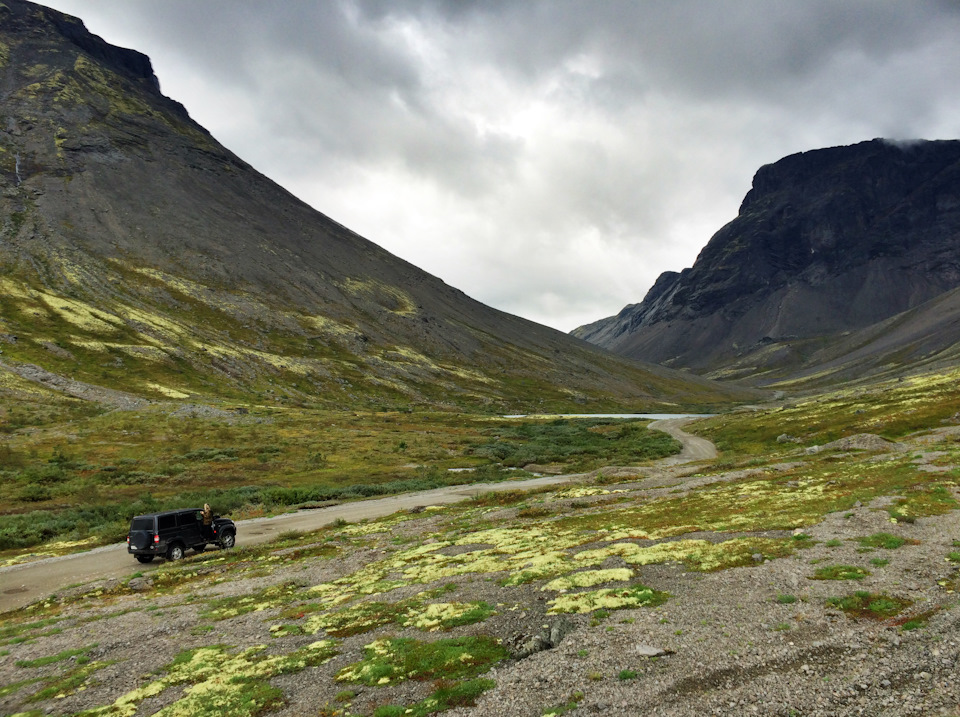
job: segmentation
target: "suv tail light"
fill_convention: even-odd
[[[157,544],[159,543],[159,535],[157,534],[155,534],[153,540],[154,543]]]
[[[126,537],[126,541],[129,547],[130,540],[130,536],[128,534]]]

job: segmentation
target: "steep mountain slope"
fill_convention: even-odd
[[[790,156],[759,170],[736,218],[715,234],[690,270],[663,273],[641,303],[628,306],[617,315],[574,330],[575,335],[628,356],[725,376],[763,374],[766,379],[792,375],[805,366],[809,371],[821,361],[840,359],[838,339],[848,332],[865,329],[960,286],[960,141],[895,143],[875,140],[851,146],[823,149]],[[854,347],[852,338],[841,345]]]
[[[87,31],[79,20],[21,0],[8,0],[0,5],[0,355],[9,369],[29,362],[79,381],[150,396],[181,398],[193,395],[316,402],[332,405],[394,405],[415,402],[574,405],[588,400],[617,405],[654,405],[664,401],[713,402],[733,395],[708,383],[615,357],[550,329],[486,307],[364,239],[296,199],[222,147],[175,102],[163,96],[146,55],[112,46]]]
[[[813,352],[805,362],[806,367],[786,380],[773,383],[773,386],[802,386],[808,388],[867,381],[901,376],[906,368],[915,371],[943,370],[949,367],[960,365],[960,288],[944,293],[912,309],[858,331],[845,333],[820,350]]]

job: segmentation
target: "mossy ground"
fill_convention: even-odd
[[[951,602],[956,580],[948,576],[931,585],[941,602],[875,587],[916,550],[934,550],[938,564],[953,569],[954,544],[933,545],[910,537],[924,519],[956,513],[957,486],[951,471],[923,469],[960,465],[960,445],[948,434],[933,438],[937,451],[861,452],[807,454],[774,441],[763,451],[745,456],[730,449],[715,462],[649,481],[642,476],[612,488],[595,483],[485,496],[435,510],[282,535],[275,543],[227,552],[208,552],[145,573],[152,585],[79,588],[4,619],[0,639],[10,662],[0,664],[4,703],[10,710],[47,709],[53,698],[64,713],[123,714],[144,703],[166,715],[201,711],[204,694],[239,714],[265,713],[304,698],[292,676],[311,668],[311,699],[328,715],[428,714],[477,700],[497,683],[486,675],[489,667],[510,665],[514,632],[532,634],[566,619],[579,636],[615,635],[638,620],[673,637],[679,648],[700,631],[728,634],[754,627],[748,614],[738,626],[689,619],[675,612],[699,580],[737,570],[766,575],[767,566],[795,565],[797,584],[770,583],[761,602],[776,616],[765,631],[771,641],[798,633],[822,610],[881,619],[902,630],[928,625]],[[373,415],[341,417],[335,429],[380,436],[389,453],[458,447],[462,459],[476,446],[488,446],[498,423],[477,417]],[[61,656],[91,643],[77,637],[95,619],[104,631],[129,620],[161,622],[172,617],[185,644],[177,653],[159,651],[149,668],[154,675],[132,692],[105,676],[129,670],[132,655],[116,648],[85,653],[86,665]],[[576,709],[569,690],[578,689],[589,699],[590,686],[629,672],[638,685],[655,666],[628,664],[605,676],[588,670],[565,694],[545,698],[541,710]],[[189,452],[216,474],[218,464],[243,467],[250,442],[231,433],[231,446],[195,443]],[[282,448],[269,456],[308,455],[310,444],[304,422],[272,415],[273,444]],[[748,433],[760,424],[757,413],[718,417],[700,425],[729,432],[737,419]],[[48,466],[73,460],[68,448],[49,443]],[[203,435],[249,430],[245,424],[205,426]],[[58,423],[40,423],[35,440],[47,439]],[[615,424],[598,424],[591,429],[600,435],[621,432]],[[837,596],[837,587],[852,579],[860,590]],[[932,381],[931,402],[942,400],[943,385]],[[80,416],[74,425],[85,426],[107,418]],[[811,440],[819,443],[834,434],[826,427]],[[819,416],[824,404],[808,401],[806,409]],[[929,429],[945,426],[932,418]],[[738,639],[736,650],[751,650]],[[883,566],[870,561],[883,554]]]

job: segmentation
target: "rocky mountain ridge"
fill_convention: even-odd
[[[960,286],[960,141],[921,141],[905,143],[875,140],[850,146],[815,150],[793,155],[759,169],[735,219],[717,232],[688,270],[663,273],[639,304],[629,305],[617,315],[577,329],[572,334],[628,356],[718,376],[753,375],[767,381],[815,369],[811,357],[851,331],[860,331],[920,305]]]

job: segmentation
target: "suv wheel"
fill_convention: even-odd
[[[139,554],[135,556],[138,561],[142,563],[149,563],[154,559],[154,555],[141,555]]]
[[[234,547],[235,543],[235,537],[234,533],[230,532],[225,532],[221,537],[220,544],[223,549],[228,549]]]
[[[179,560],[184,557],[184,546],[179,543],[173,543],[169,548],[167,554],[167,558],[172,561]]]

